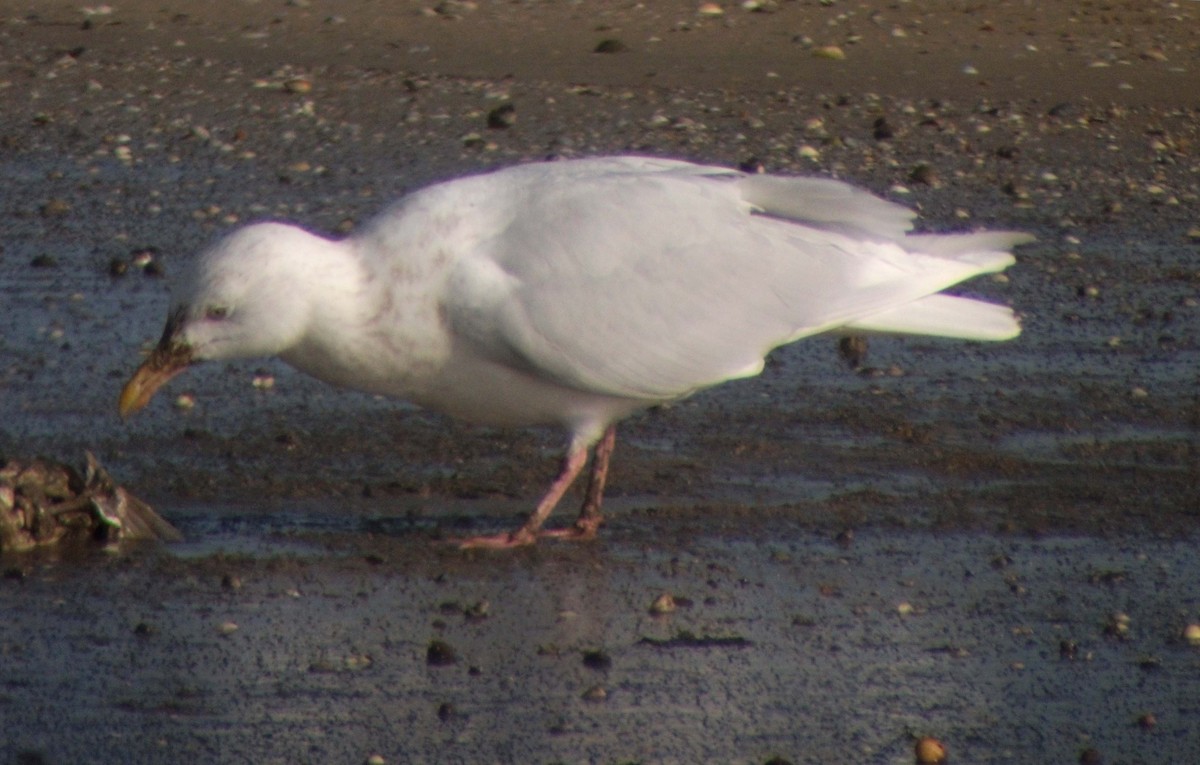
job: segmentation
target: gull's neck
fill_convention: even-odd
[[[310,319],[304,334],[280,356],[284,361],[310,375],[339,386],[405,398],[420,396],[449,353],[449,342],[438,309],[435,286],[440,274],[431,273],[418,253],[412,259],[397,259],[392,252],[405,252],[395,241],[381,242],[372,237],[353,237],[340,241],[322,240],[310,255],[311,267],[304,269],[303,282],[299,287],[310,302]],[[389,248],[389,258],[378,258],[380,246]]]
[[[365,322],[372,301],[366,271],[352,240],[335,241],[313,236],[313,240],[297,261],[294,299],[308,302],[308,319],[303,333],[291,346],[279,354],[281,359],[300,370],[331,383],[346,385],[363,351],[358,330]]]

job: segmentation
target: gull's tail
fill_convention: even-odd
[[[986,341],[1003,341],[1018,336],[1021,330],[1020,323],[1011,308],[978,300],[935,293],[906,304],[858,319],[845,325],[846,330],[879,333],[927,335]],[[967,234],[908,234],[900,242],[906,250],[973,265],[978,274],[999,272],[1013,263],[1014,258],[1010,251],[1013,247],[1035,240],[1032,236],[1021,232],[1001,231],[986,231]]]
[[[934,294],[896,308],[866,317],[844,325],[846,332],[852,334],[856,332],[925,335],[984,341],[1000,341],[1012,339],[1021,333],[1020,323],[1011,308],[1004,306],[973,299],[940,294]]]

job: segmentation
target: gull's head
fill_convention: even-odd
[[[261,223],[244,227],[217,241],[188,264],[173,291],[172,303],[161,339],[122,390],[118,407],[123,418],[143,408],[160,387],[196,361],[279,355],[300,340],[308,326],[312,305],[304,286],[313,283],[314,254],[332,243],[293,226],[275,223]]]

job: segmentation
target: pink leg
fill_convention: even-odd
[[[586,461],[588,448],[586,445],[572,449],[565,457],[560,472],[533,512],[522,526],[513,532],[473,537],[460,541],[459,549],[480,548],[500,549],[533,544],[537,540],[542,526],[582,469]]]
[[[603,520],[600,512],[610,459],[615,447],[615,426],[610,426],[596,445],[584,503],[574,525],[565,529],[545,530],[539,533],[544,536],[574,540],[587,540],[595,537]]]

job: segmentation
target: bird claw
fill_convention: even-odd
[[[596,538],[600,524],[598,520],[593,523],[581,519],[572,525],[566,528],[542,530],[538,532],[538,536],[569,541],[588,541]]]
[[[535,544],[539,535],[522,528],[516,531],[490,535],[481,535],[463,539],[453,540],[460,550],[477,549],[508,549]]]
[[[535,544],[539,538],[548,538],[569,541],[588,541],[596,538],[600,524],[599,519],[595,521],[581,519],[572,525],[564,528],[534,530],[524,527],[512,532],[506,532],[493,535],[483,535],[453,540],[460,550],[477,549],[509,549]]]

